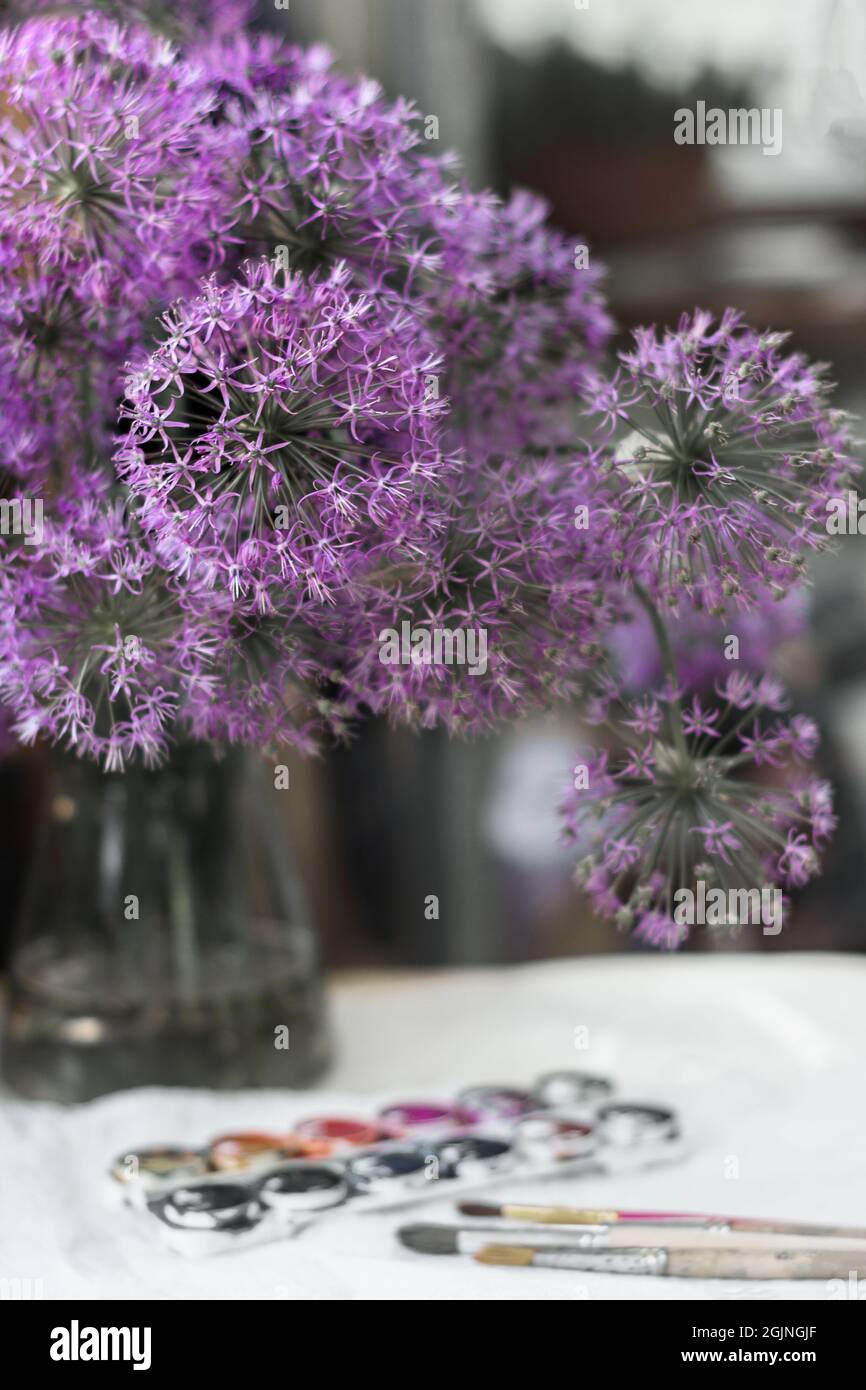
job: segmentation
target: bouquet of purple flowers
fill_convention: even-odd
[[[700,880],[723,894],[768,883],[781,891],[807,881],[834,826],[829,788],[807,772],[818,732],[805,716],[785,717],[785,694],[768,672],[728,664],[720,637],[737,620],[772,633],[776,603],[790,628],[809,553],[827,543],[826,506],[853,478],[848,421],[831,406],[824,371],[785,349],[785,337],[697,311],[671,331],[640,330],[610,370],[603,358],[612,331],[597,267],[546,224],[546,206],[522,191],[506,202],[467,187],[453,159],[436,153],[411,102],[386,100],[375,81],[336,72],[329,54],[236,30],[238,3],[223,27],[188,0],[166,38],[143,3],[122,23],[96,6],[26,18],[0,32],[0,475],[2,486],[0,697],[11,739],[56,741],[112,770],[164,762],[178,739],[312,750],[370,716],[468,734],[560,701],[578,702],[596,736],[576,769],[564,816],[581,858],[577,875],[600,912],[655,944],[674,946],[686,935],[677,897]],[[617,631],[640,620],[658,644],[658,677],[634,694],[617,657]],[[710,660],[698,686],[668,632],[668,616]]]

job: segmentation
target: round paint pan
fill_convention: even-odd
[[[203,1176],[207,1170],[206,1158],[201,1152],[189,1148],[176,1146],[150,1146],[120,1155],[111,1166],[110,1172],[113,1179],[122,1184],[131,1186],[140,1185],[146,1188],[163,1186],[190,1181]]]
[[[222,1134],[210,1142],[207,1158],[212,1169],[221,1172],[241,1172],[250,1173],[274,1166],[275,1163],[298,1156],[302,1150],[300,1142],[290,1135],[282,1136],[256,1131]]]
[[[596,1116],[597,1133],[601,1142],[614,1148],[630,1150],[653,1149],[679,1139],[679,1126],[675,1112],[667,1108],[636,1103],[615,1102],[600,1108]]]
[[[349,1196],[349,1184],[343,1171],[339,1166],[301,1161],[288,1161],[258,1181],[255,1188],[262,1203],[281,1217],[290,1217],[324,1210],[340,1205]]]
[[[394,1194],[402,1188],[418,1188],[430,1180],[431,1170],[430,1153],[423,1145],[392,1144],[384,1145],[372,1152],[357,1155],[346,1161],[347,1176],[356,1192],[363,1194]]]
[[[517,1121],[514,1131],[514,1145],[522,1156],[534,1162],[557,1162],[592,1156],[597,1147],[598,1140],[593,1126],[568,1115],[560,1115],[548,1110],[540,1110],[522,1117]]]
[[[306,1119],[295,1126],[294,1132],[304,1145],[312,1145],[323,1154],[343,1152],[353,1148],[366,1147],[394,1136],[383,1130],[379,1124],[345,1117],[324,1116]]]
[[[539,1077],[533,1088],[534,1101],[539,1109],[563,1110],[572,1107],[586,1107],[605,1101],[613,1094],[613,1084],[606,1078],[576,1071],[554,1071]]]
[[[464,1089],[457,1096],[456,1105],[467,1114],[472,1123],[511,1120],[536,1108],[536,1102],[530,1093],[520,1089],[491,1085],[480,1085]]]
[[[379,1119],[384,1126],[395,1131],[413,1131],[421,1129],[460,1128],[473,1120],[471,1114],[457,1106],[431,1101],[410,1101],[391,1104],[379,1111]]]
[[[438,1178],[481,1180],[494,1173],[512,1168],[515,1162],[515,1155],[512,1145],[503,1139],[475,1135],[452,1138],[432,1143],[429,1150],[438,1162]]]
[[[256,1225],[263,1215],[262,1208],[249,1186],[237,1183],[211,1181],[181,1186],[152,1205],[152,1210],[165,1222],[176,1229],[208,1231],[231,1229],[247,1229]]]

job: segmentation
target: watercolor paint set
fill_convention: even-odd
[[[294,1236],[311,1223],[346,1212],[381,1211],[477,1190],[505,1177],[514,1181],[599,1172],[631,1171],[679,1159],[684,1149],[677,1115],[665,1106],[619,1100],[605,1078],[570,1071],[549,1073],[525,1090],[507,1086],[472,1086],[449,1101],[408,1101],[388,1105],[371,1117],[320,1116],[301,1121],[285,1134],[248,1131],[218,1135],[203,1147],[153,1146],[121,1154],[111,1166],[112,1191],[143,1214],[170,1250],[195,1258]]]

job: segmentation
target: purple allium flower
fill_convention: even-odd
[[[326,49],[300,50],[265,39],[199,50],[221,97],[221,110],[238,156],[238,230],[248,244],[304,273],[326,270],[340,260],[348,264],[355,284],[372,294],[393,293],[430,318],[443,353],[443,392],[453,399],[452,429],[458,443],[485,452],[572,443],[572,406],[610,334],[611,324],[598,288],[602,269],[585,263],[586,249],[546,226],[547,205],[529,193],[517,193],[504,205],[490,193],[473,194],[456,178],[454,157],[438,155],[425,123],[411,102],[386,102],[377,83],[335,73]]]
[[[735,835],[732,821],[726,821],[721,824],[711,817],[708,824],[704,825],[691,827],[690,833],[702,836],[703,850],[708,854],[716,856],[729,866],[732,862],[728,852],[742,849],[742,843]]]
[[[0,269],[5,291],[0,303],[0,465],[31,487],[41,488],[49,481],[56,485],[72,467],[95,466],[111,455],[124,359],[138,338],[139,320],[124,303],[101,307],[74,294],[71,278],[59,268],[39,270],[36,247],[23,238],[14,250],[0,245]]]
[[[3,7],[4,14],[19,21],[41,15],[53,19],[61,10],[64,15],[97,13],[121,23],[141,23],[176,40],[192,41],[208,36],[237,36],[238,30],[251,21],[254,9],[253,0],[170,0],[119,0],[7,0]]]
[[[810,720],[767,721],[761,681],[740,674],[730,682],[724,707],[714,712],[712,726],[702,719],[689,727],[677,702],[666,695],[642,701],[638,707],[608,700],[606,720],[610,747],[589,750],[575,768],[574,786],[564,806],[566,834],[581,855],[576,876],[601,914],[648,943],[677,946],[694,923],[679,914],[684,895],[721,890],[727,901],[745,902],[744,896],[801,886],[818,872],[820,853],[836,826],[828,784],[804,776],[798,765],[813,755],[818,733]],[[752,771],[766,761],[766,749],[773,750],[772,766],[785,771],[757,781]],[[706,918],[706,925],[743,926],[745,921],[727,912],[723,918]],[[767,694],[775,701],[779,692],[773,687]],[[719,735],[711,742],[706,736],[708,730]],[[654,731],[656,711],[663,717]]]
[[[587,250],[547,226],[548,206],[535,195],[520,191],[503,206],[489,195],[467,195],[437,210],[436,225],[442,240],[442,270],[434,288],[435,309],[441,329],[448,372],[446,387],[452,402],[452,427],[472,454],[574,445],[573,405],[580,398],[613,327],[598,286],[604,271],[594,264],[575,263],[576,250]]]
[[[795,887],[804,886],[818,871],[818,860],[814,847],[805,833],[790,829],[787,838],[787,842],[778,862],[778,869],[784,876],[786,882]]]
[[[19,742],[27,744],[41,736],[101,762],[107,770],[120,770],[136,760],[152,767],[166,760],[173,742],[189,737],[227,743],[246,742],[267,753],[289,744],[305,754],[314,753],[321,738],[344,736],[355,708],[335,697],[343,630],[332,611],[321,612],[313,624],[236,613],[227,594],[216,592],[193,578],[180,583],[161,566],[120,499],[112,497],[109,482],[101,475],[72,475],[64,496],[51,504],[38,547],[7,543],[0,579],[0,601],[8,618],[0,642],[0,700]]]
[[[813,719],[803,715],[795,715],[791,719],[786,731],[791,749],[796,755],[804,760],[811,760],[816,752],[820,739],[819,731]]]
[[[786,334],[756,332],[743,326],[739,315],[729,309],[718,322],[702,310],[682,319],[676,332],[638,329],[633,350],[620,354],[621,369],[613,380],[599,377],[589,391],[589,409],[609,425],[620,419],[632,430],[617,448],[612,478],[619,543],[617,557],[623,573],[637,576],[655,598],[677,607],[684,596],[700,609],[720,614],[730,602],[745,607],[767,595],[780,596],[803,577],[807,553],[827,544],[826,501],[848,485],[853,469],[846,417],[829,405],[829,387],[822,367],[811,365],[801,354],[783,355]]]
[[[697,738],[704,736],[709,739],[719,738],[719,732],[714,726],[718,718],[718,711],[705,711],[701,706],[699,699],[696,694],[692,699],[691,707],[683,709],[682,718],[683,730],[686,735]]]
[[[633,718],[625,721],[626,725],[638,734],[658,734],[661,725],[662,713],[657,701],[649,698],[635,702]]]
[[[208,279],[200,296],[164,315],[161,345],[129,377],[122,415],[132,423],[117,457],[119,471],[140,505],[139,517],[166,568],[227,589],[239,607],[252,611],[293,610],[334,600],[359,567],[367,569],[402,543],[420,515],[422,489],[442,468],[439,419],[446,403],[429,395],[426,382],[438,362],[416,319],[393,300],[383,304],[350,290],[348,270],[339,264],[322,280],[285,275],[264,259],[247,266],[240,279],[225,286]]]
[[[688,928],[684,925],[679,924],[663,912],[646,911],[639,919],[634,929],[634,936],[643,943],[665,950],[676,950],[688,937]]]
[[[203,38],[223,38],[237,40],[242,34],[244,27],[253,21],[256,7],[255,0],[176,0],[168,7],[163,0],[135,0],[144,17],[150,18],[150,22],[158,26],[167,20],[177,26],[181,35],[190,41]],[[127,0],[120,0],[119,8],[125,8]],[[109,0],[117,9],[119,0]]]
[[[71,291],[85,303],[107,305],[120,300],[139,307],[182,291],[203,269],[220,258],[232,219],[217,135],[208,118],[217,101],[199,69],[180,61],[169,45],[143,28],[125,28],[92,13],[77,18],[35,20],[0,33],[0,235],[30,240],[42,271],[58,270],[68,277]]]
[[[252,249],[282,256],[285,269],[328,272],[337,262],[346,262],[361,289],[386,288],[417,299],[420,279],[441,268],[434,223],[436,216],[460,200],[460,192],[447,173],[450,163],[425,144],[417,110],[408,100],[385,101],[379,84],[366,77],[348,77],[333,70],[331,54],[321,46],[303,50],[268,39],[202,48],[201,55],[221,99],[222,129],[229,136],[237,182],[238,229]]]
[[[496,721],[581,694],[602,657],[602,636],[616,611],[598,582],[602,536],[574,526],[575,475],[554,459],[514,462],[502,460],[448,472],[433,489],[429,553],[421,557],[394,552],[391,570],[381,571],[379,593],[371,593],[348,645],[351,653],[343,677],[347,690],[367,709],[419,727],[441,723],[455,732],[488,730]],[[383,652],[383,633],[403,634],[404,624],[409,633],[454,633],[469,653],[463,660],[437,659],[434,646],[431,660],[387,659]],[[591,499],[594,479],[583,478],[584,496]]]
[[[0,695],[15,713],[14,730],[21,742],[30,743],[40,734],[101,761],[107,769],[120,769],[134,757],[152,766],[166,755],[169,732],[185,700],[199,698],[209,687],[216,642],[199,593],[183,608],[164,573],[128,523],[122,502],[111,502],[103,478],[77,478],[76,496],[60,499],[45,518],[42,544],[31,549],[24,545],[7,554],[2,574],[2,600],[6,618],[0,643]]]
[[[782,726],[771,728],[761,727],[755,719],[749,732],[742,728],[739,735],[742,752],[757,766],[768,766],[779,767],[784,765],[786,748],[796,747],[796,742]]]
[[[309,76],[315,81],[332,66],[333,56],[325,46],[318,44],[305,48],[289,44],[275,34],[240,31],[212,34],[199,40],[187,55],[203,67],[219,98],[217,112],[246,135],[239,147],[248,161],[242,175],[248,178],[257,159],[252,153],[253,144],[267,139],[266,134],[248,123],[243,117],[261,100],[261,110],[269,110],[264,99],[269,95],[284,94]]]
[[[184,719],[192,736],[218,743],[245,743],[275,757],[288,744],[307,757],[319,751],[323,740],[345,738],[357,708],[335,693],[343,651],[344,628],[329,609],[310,623],[288,622],[281,617],[230,613],[211,593],[202,599],[219,633],[211,683],[199,682],[184,706]],[[221,615],[216,623],[212,604]]]

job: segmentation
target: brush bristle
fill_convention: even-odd
[[[487,1204],[478,1202],[462,1202],[458,1204],[458,1209],[460,1213],[468,1217],[479,1218],[498,1218],[502,1213],[502,1208],[498,1205]]]
[[[490,1245],[477,1252],[474,1258],[479,1262],[501,1265],[522,1266],[532,1265],[535,1253],[534,1249],[530,1247],[495,1245]]]
[[[458,1240],[459,1228],[443,1225],[417,1223],[399,1228],[397,1232],[398,1238],[406,1247],[420,1253],[438,1255],[453,1255],[459,1252]]]

